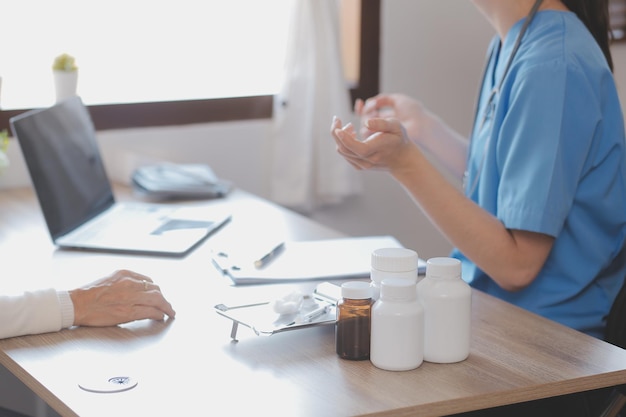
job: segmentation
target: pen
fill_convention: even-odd
[[[310,322],[328,312],[330,308],[329,304],[324,306],[319,308],[307,314],[303,317],[303,321],[306,322]]]
[[[265,266],[284,249],[284,242],[281,242],[269,252],[259,259],[254,262],[255,267],[257,268],[261,268]]]
[[[293,324],[300,323],[309,323],[313,321],[315,319],[329,312],[330,307],[329,305],[325,305],[323,306],[318,308],[302,316],[299,320],[295,320],[288,324],[286,325],[288,326],[295,325]]]

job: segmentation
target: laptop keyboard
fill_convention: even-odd
[[[146,236],[159,227],[176,209],[165,206],[155,206],[128,204],[123,204],[115,207],[106,213],[93,219],[82,227],[70,234],[73,240],[89,241],[91,242],[104,240],[114,236],[126,236],[138,234]]]

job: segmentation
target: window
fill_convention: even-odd
[[[626,39],[626,0],[609,0],[609,13],[610,25],[614,41],[622,41]]]
[[[258,56],[239,56],[236,51],[251,46],[256,50],[267,44],[276,45],[279,53],[281,48],[280,39],[285,39],[286,25],[268,25],[267,20],[258,18],[270,3],[279,6],[271,17],[279,22],[287,21],[287,0],[274,0],[270,2],[251,0],[200,2],[193,0],[176,1],[176,10],[185,10],[179,18],[173,10],[168,10],[172,3],[165,0],[132,1],[112,0],[105,2],[84,2],[80,0],[60,0],[52,2],[43,0],[48,10],[38,10],[37,15],[43,16],[40,22],[32,21],[31,26],[22,28],[23,33],[16,32],[16,38],[27,40],[33,38],[28,34],[37,26],[37,34],[53,31],[55,27],[43,28],[51,21],[50,16],[60,4],[73,8],[72,20],[78,13],[92,18],[85,21],[86,28],[81,28],[74,22],[67,24],[68,32],[74,37],[95,27],[105,36],[86,46],[108,51],[118,42],[134,45],[135,57],[121,54],[108,64],[100,64],[97,75],[102,78],[102,65],[114,72],[134,61],[136,56],[149,65],[176,69],[173,74],[181,67],[201,75],[210,71],[217,83],[205,82],[207,90],[200,90],[195,83],[185,84],[186,79],[195,77],[176,74],[165,81],[163,75],[149,81],[144,69],[135,75],[130,67],[129,75],[138,80],[137,91],[142,86],[151,98],[140,102],[121,91],[115,91],[115,86],[103,83],[104,89],[97,93],[98,83],[92,83],[91,90],[83,91],[89,62],[81,62],[81,53],[68,50],[56,51],[56,55],[67,52],[75,56],[79,67],[79,92],[88,105],[97,129],[156,126],[271,117],[272,97],[280,82],[280,72],[266,64],[282,61],[266,52]],[[380,0],[340,0],[344,12],[342,22],[344,28],[352,27],[355,32],[351,32],[352,43],[345,43],[359,49],[353,56],[359,65],[351,66],[350,84],[353,96],[365,97],[376,93],[378,88],[378,64]],[[182,23],[185,43],[174,45],[181,49],[210,50],[208,54],[194,54],[203,57],[196,62],[180,59],[173,54],[160,53],[171,40],[168,36],[176,24]],[[230,36],[219,30],[214,32],[199,29],[215,26],[230,15],[234,15],[239,26],[231,25],[235,30]],[[17,105],[0,111],[0,129],[7,128],[9,118],[29,108],[38,106]],[[47,56],[37,65],[46,71],[46,87],[30,85],[30,90],[52,89],[51,65],[54,56]],[[231,63],[229,73],[215,73],[211,67],[213,58]],[[2,51],[3,58],[12,57],[19,60],[29,48],[21,41],[17,42],[23,50]],[[240,91],[222,90],[226,78],[237,79],[244,88]],[[157,35],[148,36],[136,31],[137,21],[143,21],[148,28],[157,29]],[[264,73],[265,84],[259,83],[257,77],[238,71],[252,68],[255,74]],[[176,86],[175,93],[183,93],[178,96],[159,96],[171,85]],[[225,47],[221,39],[234,39],[236,46]],[[361,18],[351,25],[345,24],[357,12]],[[199,4],[203,4],[202,13],[188,11]],[[16,2],[17,7],[33,7],[31,2]],[[241,1],[246,1],[245,16],[241,12]],[[132,34],[123,34],[123,26],[133,30]],[[44,34],[33,41],[47,42]],[[7,74],[2,88],[9,90]],[[161,86],[162,91],[152,91],[155,85]],[[204,42],[208,36],[218,42]],[[155,59],[148,53],[156,49]],[[3,91],[0,106],[5,105]],[[123,96],[119,103],[110,102]],[[97,28],[99,22],[105,22],[103,27]],[[91,96],[104,98],[99,102]],[[124,10],[124,15],[119,17],[120,10]]]

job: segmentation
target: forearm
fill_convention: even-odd
[[[61,330],[62,328],[71,326],[73,321],[73,308],[67,292],[62,292],[51,289],[28,292],[17,296],[0,296],[0,339],[30,334],[36,334]]]
[[[546,257],[538,256],[532,248],[522,245],[516,239],[516,234],[510,231],[495,217],[464,196],[460,190],[449,183],[418,149],[412,148],[407,152],[405,161],[390,172],[402,185],[429,218],[448,239],[455,246],[503,288],[509,290],[517,290],[529,284],[541,268]]]
[[[432,113],[426,112],[423,129],[422,139],[418,145],[431,155],[437,159],[447,171],[451,173],[455,179],[461,181],[465,172],[468,148],[468,140],[443,122],[442,120]]]

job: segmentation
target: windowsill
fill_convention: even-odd
[[[88,106],[95,126],[97,130],[121,129],[137,127],[162,126],[253,119],[263,119],[272,117],[273,96],[256,96],[252,97],[227,98],[185,101],[96,105]],[[25,110],[6,110],[0,111],[0,129],[10,129],[10,118],[26,111]]]

